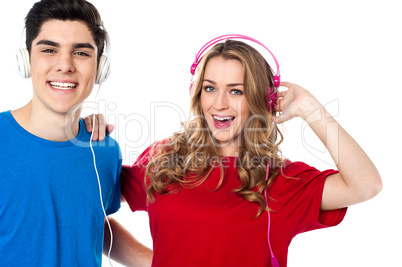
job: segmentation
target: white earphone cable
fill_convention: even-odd
[[[110,266],[113,266],[110,257],[111,252],[113,244],[113,235],[110,223],[106,214],[103,202],[101,185],[99,175],[96,164],[96,159],[92,144],[92,140],[94,132],[96,122],[95,119],[95,114],[98,110],[98,108],[96,108],[92,119],[92,131],[90,139],[90,146],[93,157],[93,163],[97,178],[99,190],[100,200],[104,217],[108,225],[110,233],[110,244],[108,254],[108,259]],[[97,99],[99,91],[101,87],[101,84],[99,84],[98,90],[97,90],[95,98],[95,103],[97,103]]]

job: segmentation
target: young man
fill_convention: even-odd
[[[103,142],[93,142],[93,149],[96,156],[96,172],[90,145],[90,135],[85,129],[84,123],[79,120],[82,102],[89,96],[95,83],[106,36],[99,13],[93,5],[83,0],[43,0],[33,5],[26,18],[26,45],[29,52],[28,67],[25,71],[26,77],[32,76],[33,96],[30,102],[19,109],[0,113],[0,123],[2,127],[0,143],[0,244],[0,266],[101,266],[104,229],[104,216],[102,204],[107,215],[116,212],[120,206],[120,183],[121,157],[118,143],[107,136]],[[101,203],[97,173],[98,171],[102,198]]]

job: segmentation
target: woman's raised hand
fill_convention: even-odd
[[[274,108],[275,111],[280,112],[279,116],[274,117],[274,121],[279,124],[289,120],[295,117],[299,117],[305,120],[311,114],[322,106],[314,96],[308,91],[299,85],[284,81],[280,83],[280,86],[286,87],[288,89],[286,91],[282,91],[277,93],[277,99]]]

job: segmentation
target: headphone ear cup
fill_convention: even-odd
[[[111,68],[110,67],[110,60],[106,55],[102,55],[100,58],[98,66],[98,68],[95,82],[96,84],[100,84],[102,83],[109,77]]]
[[[29,78],[31,74],[30,73],[30,66],[29,53],[27,49],[28,48],[22,48],[18,50],[16,54],[16,61],[17,59],[16,66],[16,70],[18,74],[24,78]]]
[[[267,106],[269,111],[272,112],[274,108],[277,96],[277,92],[275,89],[275,91],[270,88],[268,88],[267,93]]]
[[[271,88],[270,87],[267,91],[267,106],[269,111],[272,112],[274,108],[277,97],[277,93],[278,91],[277,89],[280,85],[280,76],[278,75],[274,75],[273,79],[274,85],[274,90]]]

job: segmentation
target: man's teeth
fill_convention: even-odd
[[[50,82],[50,84],[53,88],[60,89],[72,89],[76,87],[78,85],[75,83],[68,83],[54,82]]]
[[[233,117],[219,117],[213,116],[215,120],[222,121],[231,120],[235,118]]]

